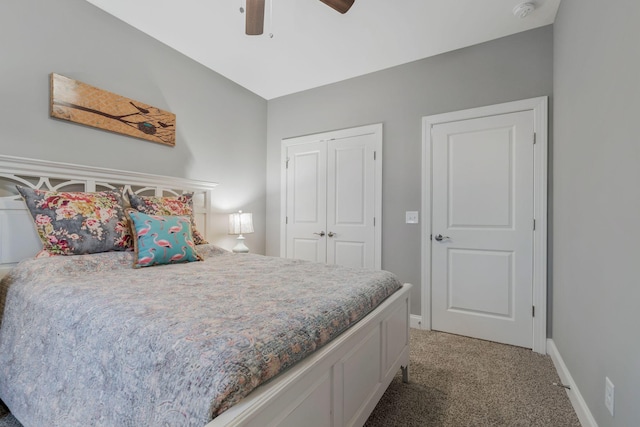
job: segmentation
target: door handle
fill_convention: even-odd
[[[444,239],[449,239],[449,236],[442,236],[441,234],[437,234],[439,235],[434,236],[435,240],[438,241],[442,241]]]
[[[323,231],[319,232],[321,233],[315,233],[315,232],[312,234],[319,235],[320,237],[324,237],[325,236],[325,232]]]
[[[328,234],[328,238],[329,236],[330,238],[335,236],[335,233],[334,233],[330,231]]]

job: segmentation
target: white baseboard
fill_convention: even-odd
[[[418,315],[415,315],[411,314],[410,317],[410,328],[419,329],[424,329],[422,323],[422,317]]]
[[[577,415],[580,422],[583,427],[598,427],[596,422],[573,379],[559,352],[552,339],[547,339],[547,353],[551,358],[563,384],[568,386],[571,388],[566,391],[568,396]]]

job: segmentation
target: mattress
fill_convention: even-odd
[[[132,268],[132,252],[113,252],[98,254],[25,260],[0,282],[0,397],[24,426],[143,426],[202,426],[246,396],[253,390],[323,346],[361,319],[402,285],[390,272],[365,270],[250,254],[234,254],[212,245],[201,245],[197,247],[204,261],[136,269]]]

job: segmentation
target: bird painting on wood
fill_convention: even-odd
[[[60,75],[51,73],[50,113],[52,117],[156,142],[175,147],[175,127],[176,119],[174,114],[144,104]]]

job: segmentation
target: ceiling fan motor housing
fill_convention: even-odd
[[[246,0],[246,14],[245,33],[248,35],[259,35],[263,34],[264,22],[265,0]]]

